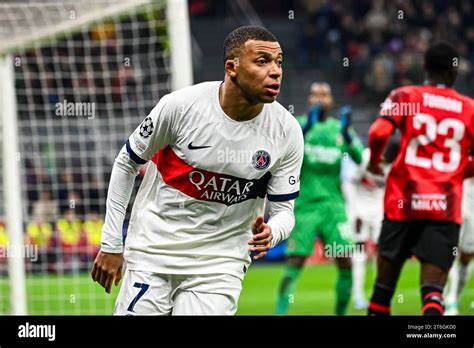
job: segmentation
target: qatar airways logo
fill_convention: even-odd
[[[216,201],[230,205],[231,204],[237,203],[247,199],[252,192],[252,188],[256,183],[252,181],[245,181],[226,177],[213,175],[210,178],[203,173],[197,170],[189,172],[189,180],[198,190],[200,195],[199,199]]]
[[[227,174],[211,171],[190,166],[177,156],[170,147],[166,147],[151,159],[157,166],[163,180],[166,184],[189,196],[199,200],[216,202],[224,204],[228,206],[239,203],[250,199],[265,198],[268,183],[272,175],[269,171],[264,173],[258,178],[252,179],[248,179]]]

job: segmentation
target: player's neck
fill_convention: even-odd
[[[324,122],[328,119],[329,115],[328,111],[322,110],[320,115],[318,123],[319,122]]]
[[[232,119],[236,121],[247,121],[252,119],[258,115],[262,111],[263,107],[263,103],[253,104],[249,102],[241,90],[236,88],[232,88],[231,83],[225,81],[220,85],[219,92],[219,102],[224,112]]]
[[[427,85],[440,87],[445,88],[447,87],[445,83],[432,81],[433,80],[426,80],[424,83],[424,85]]]
[[[450,87],[446,82],[446,80],[440,75],[429,75],[425,80],[424,84],[427,85],[431,85],[446,88],[446,87]]]

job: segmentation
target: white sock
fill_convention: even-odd
[[[463,265],[460,261],[459,264],[459,270],[458,275],[459,273],[458,285],[457,294],[457,298],[459,298],[466,284],[469,280],[471,271],[470,263],[466,264],[468,265]]]
[[[352,259],[353,288],[353,299],[365,299],[365,293],[364,289],[365,281],[365,272],[366,260],[367,256],[364,251],[358,248]]]
[[[452,304],[457,302],[458,300],[459,278],[459,269],[458,260],[456,259],[449,273],[448,280],[448,285],[446,288],[445,294],[445,298],[446,304]]]

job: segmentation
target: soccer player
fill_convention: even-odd
[[[376,281],[367,313],[375,315],[388,315],[391,311],[390,304],[404,261],[414,254],[421,263],[421,294],[423,315],[442,315],[444,311],[442,292],[455,255],[454,250],[458,244],[461,215],[462,184],[465,177],[472,174],[472,164],[469,160],[474,138],[474,107],[472,99],[461,94],[452,89],[457,73],[458,52],[448,43],[436,43],[429,47],[424,56],[424,66],[427,81],[421,86],[406,86],[393,90],[383,104],[380,116],[369,129],[369,145],[371,152],[369,170],[376,174],[382,174],[381,157],[390,136],[397,127],[401,132],[400,150],[387,179],[384,203],[385,217],[380,234]]]
[[[352,258],[352,263],[353,281],[352,292],[354,308],[359,309],[363,309],[367,308],[368,303],[365,296],[364,286],[365,282],[365,272],[367,257],[366,248],[369,241],[377,245],[378,239],[383,218],[383,202],[385,183],[385,177],[374,175],[367,170],[367,166],[370,158],[370,149],[364,149],[362,162],[351,174],[344,187],[347,199],[350,220],[353,225],[354,232],[354,238],[357,245],[356,251]],[[384,155],[384,172],[388,173],[391,164],[398,150],[398,144],[392,141],[387,148]]]
[[[126,267],[115,309],[116,315],[190,315],[194,314],[233,315],[236,311],[243,278],[251,262],[250,252],[256,252],[255,260],[263,257],[269,249],[288,237],[294,225],[293,205],[299,191],[299,175],[303,157],[303,138],[301,129],[290,113],[276,101],[282,81],[282,50],[274,35],[266,29],[258,26],[239,27],[228,35],[224,43],[225,81],[207,82],[184,88],[163,97],[156,106],[126,141],[113,166],[107,201],[107,209],[100,250],[92,270],[92,278],[109,292],[113,282],[119,283],[124,262]],[[138,167],[148,161],[148,167],[134,204],[125,245],[122,241],[122,225]],[[269,200],[270,217],[267,223],[262,222],[265,197]]]
[[[301,176],[301,194],[295,206],[296,225],[287,243],[286,253],[287,263],[279,289],[276,313],[280,315],[286,314],[290,303],[293,299],[296,284],[302,270],[305,261],[313,252],[315,236],[319,234],[324,242],[327,256],[335,257],[338,269],[338,275],[336,285],[336,299],[335,314],[342,315],[346,313],[351,294],[352,280],[350,256],[350,249],[354,249],[353,234],[346,214],[345,203],[341,188],[341,162],[344,153],[348,153],[356,163],[360,163],[363,148],[360,142],[350,127],[350,111],[346,106],[341,113],[341,121],[330,116],[333,100],[330,86],[326,83],[312,83],[308,100],[310,107],[309,115],[297,118],[303,129],[305,143],[304,158]],[[336,256],[337,250],[348,250],[348,253],[340,252]]]
[[[347,199],[350,213],[350,220],[353,225],[354,232],[354,239],[357,245],[356,253],[352,256],[352,264],[353,280],[352,293],[354,308],[359,309],[367,308],[367,302],[364,291],[365,275],[365,271],[367,256],[365,249],[369,241],[376,242],[383,217],[383,203],[384,181],[382,176],[377,177],[370,173],[366,169],[370,154],[369,150],[365,149],[363,155],[363,160],[360,166],[357,167],[353,175],[348,181],[346,185],[346,192],[350,192]]]
[[[446,315],[459,315],[459,298],[465,286],[469,280],[471,272],[471,267],[470,262],[474,255],[474,179],[469,178],[464,181],[463,187],[462,212],[463,221],[460,232],[459,251],[458,257],[450,271],[449,276],[449,280],[447,288],[445,292],[446,296]]]

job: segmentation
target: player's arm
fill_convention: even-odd
[[[368,137],[368,144],[370,151],[370,158],[369,163],[367,169],[371,172],[377,175],[385,175],[381,166],[382,160],[382,156],[388,143],[391,136],[394,130],[394,125],[386,119],[382,118],[378,118],[372,125],[369,130]]]
[[[294,226],[295,222],[293,211],[294,205],[294,200],[299,196],[299,179],[301,167],[303,161],[304,145],[302,130],[296,124],[292,122],[288,137],[289,140],[288,145],[279,165],[273,173],[267,187],[268,210],[269,218],[267,223],[264,223],[263,216],[256,217],[252,226],[253,237],[249,244],[257,246],[257,249],[252,248],[249,250],[261,252],[253,258],[258,259],[264,257],[269,249],[284,240],[288,238]]]
[[[380,111],[380,115],[370,127],[368,137],[368,143],[370,151],[370,159],[367,169],[371,172],[378,175],[384,175],[384,173],[381,165],[382,161],[382,156],[386,148],[390,138],[396,128],[400,126],[403,120],[408,115],[400,114],[400,110],[403,110],[397,106],[403,102],[409,101],[409,97],[402,87],[392,91],[383,103]]]
[[[173,108],[166,95],[131,135],[122,148],[114,163],[108,190],[106,206],[106,214],[101,237],[101,248],[95,260],[91,273],[92,279],[100,284],[109,294],[113,281],[117,286],[121,278],[123,259],[123,241],[122,230],[127,208],[131,195],[135,178],[139,171],[140,166],[145,164],[158,150],[173,142]]]
[[[364,148],[361,142],[358,138],[355,132],[351,132],[352,134],[353,141],[349,144],[346,143],[345,150],[356,164],[359,165],[362,163],[363,156],[363,152]]]
[[[277,202],[267,201],[269,218],[268,223],[264,223],[264,216],[259,216],[253,221],[252,228],[253,238],[247,243],[250,245],[254,245],[248,251],[260,253],[254,257],[254,261],[265,256],[267,251],[278,244],[282,241],[288,238],[295,225],[295,219],[293,211],[294,207],[294,200]]]
[[[352,127],[352,110],[350,106],[345,106],[340,109],[341,132],[344,142],[343,151],[348,153],[354,162],[359,165],[362,162],[363,146]]]

